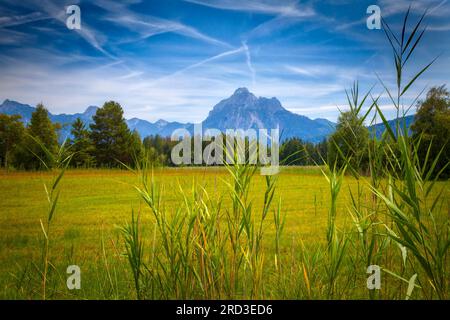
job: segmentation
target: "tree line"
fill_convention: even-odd
[[[130,131],[123,116],[123,110],[119,104],[113,101],[109,101],[99,108],[93,118],[93,123],[88,126],[79,118],[72,123],[71,132],[72,138],[64,142],[66,152],[73,154],[72,167],[117,167],[120,163],[127,164],[133,163],[135,155],[140,156],[142,141],[137,131]],[[58,136],[61,125],[52,123],[49,118],[47,110],[41,102],[32,114],[30,121],[25,127],[20,120],[20,116],[16,115],[11,116],[0,114],[0,162],[3,167],[13,167],[19,169],[33,170],[42,169],[45,165],[51,168],[52,154],[56,154],[59,149]]]
[[[157,135],[147,136],[142,140],[137,131],[130,131],[123,115],[123,110],[119,103],[110,100],[97,110],[92,123],[87,125],[79,118],[72,123],[70,139],[65,142],[68,152],[73,153],[72,166],[82,168],[133,166],[136,159],[146,156],[154,166],[172,166],[171,157],[171,149],[179,142]],[[370,151],[376,143],[376,138],[369,131],[357,113],[350,111],[340,113],[335,132],[328,138],[316,144],[297,138],[290,138],[283,141],[280,146],[280,164],[285,165],[296,165],[300,166],[322,164],[324,160],[339,166],[349,165],[363,172],[368,170],[368,160]],[[43,169],[43,162],[51,167],[51,160],[43,150],[43,146],[51,153],[55,153],[59,150],[58,136],[61,125],[51,123],[47,111],[42,103],[37,105],[29,123],[25,127],[19,115],[10,116],[0,113],[0,163],[1,167],[31,170]],[[424,159],[433,159],[437,154],[442,153],[436,170],[444,168],[450,160],[450,147],[448,142],[450,135],[450,106],[449,93],[444,86],[430,88],[424,101],[418,101],[414,123],[411,127],[413,137],[421,140],[418,154]],[[444,176],[449,176],[449,167],[444,171]],[[395,150],[394,143],[391,148]],[[204,142],[204,148],[208,142]]]
[[[448,90],[443,85],[438,87],[432,87],[428,92],[425,99],[417,102],[417,109],[410,130],[418,158],[425,167],[426,171],[434,165],[434,174],[441,172],[440,178],[450,178],[450,96]],[[371,132],[363,124],[364,116],[354,109],[340,114],[335,132],[328,138],[327,151],[328,162],[339,168],[346,166],[363,174],[375,168],[370,168],[369,156],[384,155],[376,160],[380,163],[387,163],[387,158],[399,153],[398,146],[389,135],[384,136],[385,143],[381,144],[375,132]],[[391,128],[395,136],[408,131],[403,129],[407,126],[403,118],[398,118],[395,128]],[[380,146],[384,148],[383,153],[377,150]]]

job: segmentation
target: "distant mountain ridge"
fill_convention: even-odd
[[[396,129],[397,121],[402,129],[404,124],[408,129],[409,135],[411,132],[411,126],[414,121],[415,117],[414,115],[410,115],[408,116],[402,117],[397,119],[389,120],[387,121],[389,126],[393,131],[395,134]],[[385,126],[384,123],[380,123],[369,126],[369,130],[373,136],[374,133],[378,138],[380,138],[385,130]]]
[[[184,124],[177,122],[169,122],[161,119],[154,123],[136,118],[133,118],[126,121],[130,129],[138,131],[142,138],[150,135],[154,135],[158,134],[162,136],[168,136],[177,128],[187,128],[190,124]],[[67,114],[53,114],[49,112],[49,118],[54,123],[58,123],[62,124],[61,135],[62,140],[70,136],[71,124],[79,117],[87,126],[93,122],[93,118],[98,108],[97,106],[89,106],[83,113]],[[11,115],[21,115],[23,124],[27,124],[31,121],[31,116],[35,108],[29,105],[6,99],[0,106],[0,113]]]
[[[133,118],[128,120],[127,121],[128,127],[132,130],[136,130],[142,138],[152,135],[159,135],[165,137],[169,137],[173,131],[179,128],[188,128],[193,124],[188,123],[184,124],[179,122],[169,122],[165,120],[161,119],[153,123],[148,121],[137,118]]]
[[[274,97],[270,98],[257,97],[246,88],[238,88],[231,96],[221,101],[212,108],[207,117],[202,123],[203,132],[208,129],[218,129],[223,132],[227,129],[259,129],[264,128],[269,130],[278,128],[280,133],[280,139],[283,140],[294,137],[301,138],[302,140],[316,143],[321,141],[334,132],[336,124],[328,120],[319,118],[314,120],[307,117],[289,111],[283,107],[278,99]],[[159,135],[168,138],[174,130],[181,128],[187,129],[191,134],[193,130],[193,124],[189,123],[171,122],[161,119],[153,123],[139,118],[133,118],[126,121],[130,130],[136,130],[142,138],[152,135]],[[67,114],[53,114],[49,112],[49,116],[52,122],[62,124],[61,139],[70,137],[71,124],[78,118],[88,125],[92,123],[98,107],[90,105],[83,113]],[[23,123],[28,124],[35,108],[29,105],[6,99],[0,106],[0,113],[11,115],[17,114],[21,115]],[[379,137],[384,130],[384,124],[377,124],[368,128]],[[408,129],[415,116],[407,116],[405,119]],[[394,126],[395,120],[390,120],[390,127]]]

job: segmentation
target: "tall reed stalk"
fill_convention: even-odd
[[[328,280],[328,287],[327,294],[328,298],[332,298],[336,292],[336,283],[342,266],[348,243],[348,240],[345,235],[339,236],[336,224],[336,220],[338,211],[338,196],[340,192],[346,169],[346,166],[340,169],[336,168],[336,164],[332,166],[328,165],[326,171],[322,170],[323,174],[328,182],[331,199],[330,208],[328,212],[328,219],[326,236],[327,242],[327,254],[328,259],[326,269]]]
[[[45,160],[35,153],[35,155],[42,163],[47,170],[51,170],[53,174],[52,182],[49,187],[44,181],[44,188],[48,205],[46,221],[44,222],[40,218],[40,225],[44,238],[44,242],[42,250],[42,299],[46,301],[47,295],[47,289],[48,275],[50,264],[50,252],[49,252],[51,229],[50,229],[54,216],[61,191],[60,184],[61,180],[71,161],[73,154],[69,153],[67,148],[65,142],[60,146],[56,154],[52,152],[38,139],[30,135],[29,137],[39,146],[46,156]]]

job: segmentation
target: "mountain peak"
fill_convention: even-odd
[[[95,114],[96,114],[96,113],[99,108],[96,106],[90,106],[85,110],[84,114],[87,115],[91,115],[91,116]]]
[[[241,87],[237,89],[236,89],[233,95],[246,95],[250,94],[249,90],[245,87]]]
[[[0,106],[29,106],[24,104],[23,104],[13,100],[7,99],[5,99],[3,103]]]
[[[167,125],[169,122],[163,119],[159,119],[159,120],[154,123],[161,126]]]
[[[3,103],[1,105],[0,103],[0,108],[2,108],[2,113],[9,114],[18,114],[21,112],[18,112],[26,109],[28,113],[32,114],[30,112],[34,111],[34,107],[30,107],[32,106],[26,104],[20,103],[16,101],[8,99],[5,99]]]
[[[232,96],[231,95],[228,99],[233,101],[239,104],[250,104],[255,102],[258,98],[245,87],[241,87],[241,88],[236,89]]]

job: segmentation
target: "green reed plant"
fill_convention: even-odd
[[[391,233],[390,237],[399,244],[407,248],[423,271],[427,281],[417,279],[425,291],[427,286],[433,289],[424,292],[428,298],[432,298],[434,293],[438,298],[443,299],[447,298],[448,261],[448,250],[450,245],[448,217],[438,217],[444,202],[443,195],[444,189],[434,192],[435,183],[438,177],[427,180],[433,174],[428,170],[423,177],[422,170],[425,165],[421,165],[416,153],[417,149],[413,143],[412,148],[409,139],[402,135],[398,139],[400,150],[400,159],[396,159],[402,168],[398,168],[400,177],[389,176],[387,190],[373,189],[374,194],[386,205],[388,214],[392,220],[396,229],[396,234]],[[412,269],[420,275],[415,264],[410,261]],[[432,164],[429,170],[434,169]]]
[[[134,211],[132,211],[131,223],[128,223],[124,226],[120,228],[124,238],[125,243],[126,253],[125,254],[127,258],[133,274],[134,282],[136,293],[137,299],[141,299],[141,290],[140,279],[143,272],[144,265],[143,261],[144,249],[142,238],[140,232],[140,216],[135,217]]]
[[[286,220],[286,215],[284,214],[283,216],[282,211],[281,199],[280,197],[278,204],[277,210],[274,210],[273,219],[274,219],[275,231],[275,248],[274,263],[276,272],[282,272],[281,268],[282,264],[280,260],[281,254],[280,250],[281,246],[280,243]]]
[[[50,261],[50,255],[49,251],[51,226],[54,216],[61,191],[60,184],[65,172],[67,169],[73,156],[69,151],[64,141],[55,154],[51,151],[38,139],[30,135],[29,137],[38,145],[45,155],[45,160],[35,153],[35,155],[41,162],[46,169],[55,173],[49,186],[44,182],[44,186],[47,202],[48,203],[47,216],[44,223],[40,218],[40,225],[44,238],[44,242],[42,250],[42,269],[41,273],[42,277],[42,299],[46,301],[47,295],[47,286],[49,269],[52,265]]]
[[[372,187],[379,186],[383,178],[384,173],[383,160],[383,144],[378,141],[377,137],[369,132],[369,139],[367,144],[361,146],[362,150],[357,153],[355,149],[350,156],[344,154],[337,144],[335,146],[349,171],[356,180],[357,184],[356,192],[350,188],[348,190],[350,198],[347,208],[352,220],[355,231],[353,237],[349,237],[349,242],[355,253],[353,260],[355,274],[359,274],[363,270],[369,266],[375,264],[380,264],[383,253],[388,244],[387,239],[380,234],[379,203],[376,196],[367,199],[366,194],[365,181]],[[359,87],[358,82],[354,82],[353,86],[350,91],[350,95],[346,90],[347,99],[350,112],[354,119],[358,119],[357,126],[363,126],[365,122],[374,108],[380,96],[373,98],[371,94],[373,87],[367,92],[361,100],[359,98]],[[346,139],[355,139],[358,133],[352,130],[350,137],[342,137],[347,147],[352,145]],[[371,299],[375,298],[375,290],[367,290]],[[369,95],[372,99],[372,103],[367,108],[365,105]],[[348,124],[348,128],[352,128],[352,124]],[[367,160],[367,164],[362,164]]]
[[[99,273],[106,273],[106,280],[99,275],[97,281],[100,287],[101,291],[105,298],[109,298],[118,299],[119,297],[119,292],[117,274],[117,267],[112,263],[109,260],[106,248],[104,236],[103,226],[102,225],[101,236],[101,256],[103,263],[103,268],[100,269]],[[103,284],[104,281],[107,284]]]
[[[246,154],[238,148],[246,145],[236,142],[233,154],[228,158],[233,159],[231,163],[224,163],[231,177],[231,183],[225,182],[228,186],[231,196],[232,207],[231,210],[226,210],[226,218],[231,245],[231,259],[230,281],[232,288],[231,294],[234,296],[239,286],[240,270],[242,266],[245,270],[249,269],[251,282],[250,297],[254,298],[263,296],[264,253],[263,241],[264,223],[270,210],[275,192],[276,180],[276,176],[265,175],[266,187],[261,215],[259,218],[255,217],[252,200],[248,198],[250,186],[253,178],[259,167],[250,163],[249,159],[242,162],[238,157],[239,153]],[[255,150],[256,141],[249,141],[249,150]],[[281,229],[279,228],[280,233],[277,237],[278,241],[281,234]],[[226,151],[227,155],[231,151],[227,149]]]
[[[334,296],[336,292],[336,284],[344,259],[348,243],[348,239],[345,235],[339,236],[337,228],[336,221],[338,210],[337,204],[339,195],[344,177],[345,172],[347,167],[337,168],[336,165],[326,167],[326,170],[321,170],[328,183],[331,199],[330,208],[328,212],[328,219],[326,236],[327,242],[327,257],[328,259],[326,269],[328,280],[328,286],[327,295],[329,299]]]
[[[408,257],[408,261],[413,272],[418,275],[417,279],[426,297],[431,298],[435,295],[442,300],[448,297],[448,250],[450,245],[448,216],[440,217],[438,213],[442,211],[443,197],[444,190],[435,191],[435,186],[440,172],[433,178],[435,166],[440,155],[433,161],[427,157],[423,159],[419,158],[418,148],[421,142],[410,137],[405,123],[399,120],[396,124],[395,132],[391,129],[377,102],[375,106],[386,128],[386,132],[383,138],[389,137],[394,142],[395,148],[386,148],[385,156],[387,160],[388,174],[388,182],[386,188],[373,186],[372,191],[386,207],[387,213],[395,229],[388,236],[411,253]],[[419,77],[434,63],[434,59],[413,76],[405,85],[403,81],[404,69],[424,35],[426,28],[420,29],[427,12],[422,15],[408,36],[407,24],[410,11],[409,8],[404,19],[401,35],[397,37],[392,31],[387,22],[383,20],[383,24],[385,32],[393,51],[397,77],[395,94],[379,79],[397,111],[398,116],[404,116],[412,106],[406,107],[403,102],[403,97]],[[414,275],[408,282],[407,298],[412,291],[416,277]],[[416,267],[420,266],[422,272]],[[413,102],[417,101],[418,97]]]

